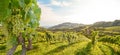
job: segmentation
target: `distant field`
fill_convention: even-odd
[[[109,27],[105,28],[105,30],[112,31],[116,31],[120,32],[120,26],[112,26],[114,27]]]

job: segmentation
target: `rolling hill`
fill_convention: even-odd
[[[66,23],[59,24],[49,28],[49,29],[53,30],[58,29],[72,29],[77,27],[84,26],[84,24],[80,24],[76,23],[64,22]]]

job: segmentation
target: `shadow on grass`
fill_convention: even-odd
[[[66,48],[76,43],[78,42],[76,42],[74,43],[72,43],[67,45],[63,45],[56,48],[44,54],[45,55],[47,55],[55,53],[62,51]]]
[[[43,43],[47,41],[35,41],[33,42],[32,43],[32,44]]]
[[[33,45],[33,49],[31,50],[27,50],[27,52],[30,51],[37,51],[35,50],[39,48],[39,45]],[[23,50],[20,50],[14,53],[16,54],[13,55],[20,55],[22,51]]]
[[[89,42],[86,47],[85,47],[81,49],[77,49],[79,50],[75,51],[75,55],[85,55],[89,54],[89,52],[92,46],[92,44],[93,43]]]

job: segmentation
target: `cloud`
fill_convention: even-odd
[[[60,16],[55,13],[52,8],[40,3],[38,3],[38,4],[41,9],[42,13],[41,12],[41,17],[40,24],[43,26],[48,26],[55,25],[59,23],[63,22],[63,21]]]
[[[47,26],[48,25],[54,25],[65,22],[69,22],[80,23],[87,24],[91,24],[98,21],[112,21],[116,19],[120,19],[120,1],[118,0],[50,0],[52,1],[48,4],[42,4],[40,3],[39,5],[42,9],[42,15],[41,22],[40,20],[41,25]],[[59,7],[59,8],[57,7],[57,8],[53,6],[60,6]]]
[[[112,21],[116,19],[120,19],[120,1],[116,0],[72,0],[72,5],[71,3],[70,9],[66,10],[68,11],[63,12],[62,16],[63,15],[64,16],[66,21],[69,22],[74,22],[78,23],[91,24],[98,21]],[[65,13],[68,12],[67,14]]]
[[[62,1],[56,0],[51,0],[51,5],[63,7],[66,7],[71,5],[71,3],[66,1]]]

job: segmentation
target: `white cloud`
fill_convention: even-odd
[[[71,5],[69,10],[68,8],[68,13],[66,16],[66,12],[64,15],[64,11],[62,15],[64,16],[66,21],[69,22],[73,22],[80,23],[89,24],[99,21],[112,21],[116,19],[120,19],[120,1],[116,0],[72,0],[73,3]]]
[[[60,6],[61,4],[62,3],[55,0],[51,0],[51,4],[53,5]]]
[[[48,6],[38,3],[40,4],[38,4],[41,9],[42,13],[41,12],[41,17],[40,24],[43,26],[48,26],[55,25],[59,23],[64,22],[60,19],[61,17],[54,12],[51,7],[46,7]]]
[[[51,5],[59,6],[62,7],[66,7],[71,5],[71,3],[66,1],[61,1],[55,0],[51,0]]]

